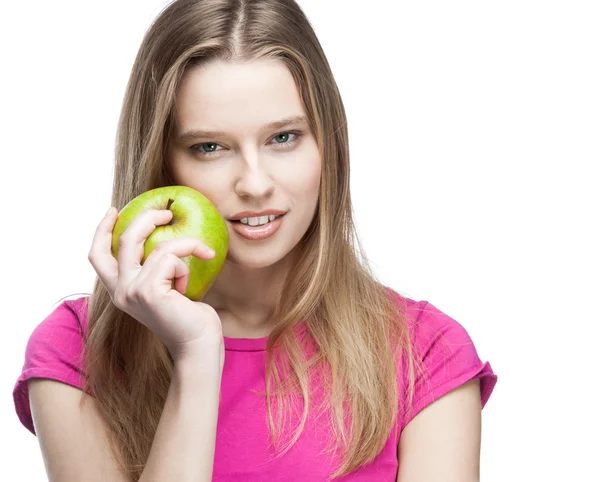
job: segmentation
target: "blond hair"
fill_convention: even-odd
[[[349,187],[348,132],[343,104],[328,62],[312,28],[299,6],[292,0],[177,0],[165,7],[143,39],[129,79],[118,128],[116,148],[112,205],[119,209],[136,196],[152,188],[174,184],[166,153],[174,128],[174,102],[179,83],[187,68],[216,59],[241,62],[270,57],[284,62],[294,78],[323,160],[317,215],[298,246],[301,253],[288,273],[274,319],[279,320],[267,342],[266,390],[269,432],[280,456],[286,452],[302,433],[308,417],[312,375],[319,374],[327,397],[319,409],[327,411],[333,435],[326,452],[341,454],[340,465],[332,477],[341,477],[372,461],[382,450],[393,429],[401,406],[408,410],[413,400],[415,364],[405,312],[399,297],[379,283],[369,267],[355,229]],[[139,479],[148,456],[168,392],[174,360],[156,335],[136,320],[115,307],[103,284],[97,278],[88,308],[88,328],[84,343],[85,391],[93,394],[109,429],[111,448],[122,471],[133,481]],[[304,405],[295,435],[282,444],[283,421],[289,414],[293,395],[301,395]],[[316,350],[308,357],[293,331],[301,320]],[[399,393],[399,372],[408,379],[407,393]],[[276,348],[283,356],[273,356]]]

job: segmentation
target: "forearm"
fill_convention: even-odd
[[[196,355],[191,355],[175,362],[171,384],[148,459],[139,482],[158,482],[168,480],[176,480],[182,482],[210,482],[212,478],[222,368],[221,361],[221,347],[211,346]]]

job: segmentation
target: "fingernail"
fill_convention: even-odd
[[[112,213],[113,209],[112,205],[107,212],[105,216],[106,217],[110,214]]]

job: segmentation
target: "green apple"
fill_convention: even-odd
[[[169,224],[157,226],[145,241],[142,265],[158,243],[180,237],[195,237],[215,251],[215,257],[210,260],[204,260],[192,255],[181,258],[191,270],[185,296],[194,301],[201,300],[222,270],[228,250],[229,238],[226,223],[214,205],[200,192],[186,186],[166,186],[147,191],[130,201],[119,213],[112,235],[112,254],[116,259],[118,255],[119,238],[128,226],[138,214],[149,209],[170,209],[174,214]]]

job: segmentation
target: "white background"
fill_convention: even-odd
[[[481,358],[490,363],[500,379],[483,414],[481,472],[483,481],[599,481],[598,456],[598,344],[600,163],[600,7],[595,1],[433,1],[427,2],[302,0],[302,4],[328,56],[347,108],[351,143],[352,189],[360,236],[378,275],[390,286],[414,299],[426,299],[461,323],[471,335]],[[64,295],[91,291],[95,273],[86,258],[96,225],[109,207],[116,124],[128,75],[145,30],[167,2],[110,0],[2,2],[0,9],[0,109],[2,212],[1,230],[3,335],[0,411],[3,480],[46,480],[37,439],[20,424],[13,408],[12,389],[22,367],[25,346],[30,333]]]

